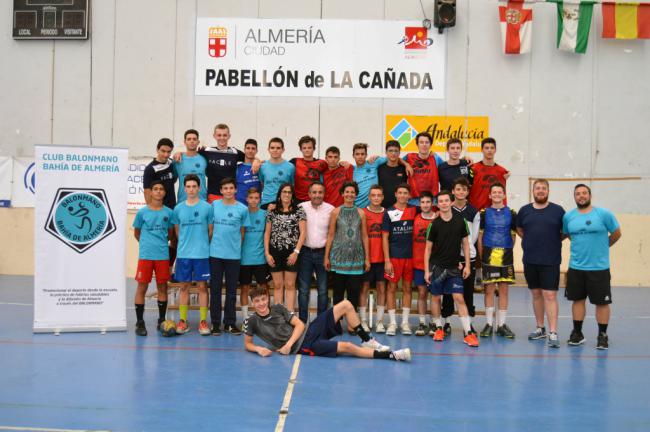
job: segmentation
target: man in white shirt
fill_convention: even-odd
[[[328,305],[327,288],[327,272],[324,266],[324,256],[329,224],[330,214],[335,208],[324,201],[325,189],[324,184],[318,181],[311,184],[308,191],[310,200],[300,204],[307,216],[307,233],[305,242],[301,250],[298,269],[299,315],[300,320],[306,323],[309,317],[309,299],[311,279],[315,272],[318,292],[317,309],[319,315],[327,310]]]

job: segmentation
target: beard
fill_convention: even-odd
[[[583,209],[589,207],[591,204],[591,202],[592,201],[588,200],[582,204],[578,203],[576,203],[578,208],[581,209]]]
[[[537,204],[545,204],[548,200],[548,194],[547,196],[541,197],[539,197],[535,196],[534,199]]]

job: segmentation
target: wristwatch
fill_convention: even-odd
[[[294,248],[294,252],[297,254],[300,254],[300,250],[296,248],[295,250]]]

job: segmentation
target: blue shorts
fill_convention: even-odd
[[[330,308],[325,312],[317,316],[315,320],[311,322],[299,351],[300,353],[312,356],[337,357],[337,341],[329,340],[342,334],[342,330],[340,322],[335,322],[333,308]]]
[[[208,258],[202,259],[181,258],[177,258],[175,266],[175,279],[179,282],[206,281],[210,279],[210,267]]]
[[[428,285],[425,280],[424,277],[424,270],[416,269],[413,270],[414,279],[413,279],[415,286],[426,286]]]
[[[380,263],[372,263],[369,271],[364,274],[364,282],[368,282],[372,284],[376,284],[378,282],[385,282],[384,273],[384,262]]]
[[[441,283],[433,281],[429,286],[429,290],[431,294],[436,296],[446,294],[463,294],[464,290],[463,279],[459,276],[446,277]]]

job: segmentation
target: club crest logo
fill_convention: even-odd
[[[211,57],[217,58],[224,57],[227,52],[227,29],[224,27],[210,27],[208,33],[209,31],[208,40],[208,52]]]
[[[45,230],[77,252],[83,253],[117,230],[104,189],[79,189],[60,188],[55,195],[49,214],[46,221]]]
[[[406,50],[425,50],[433,44],[433,39],[427,37],[427,29],[424,27],[405,27],[404,31],[404,35],[398,44],[403,44]]]
[[[33,195],[35,192],[36,181],[35,176],[35,163],[33,162],[27,168],[23,177],[23,181],[25,189],[30,191]]]

